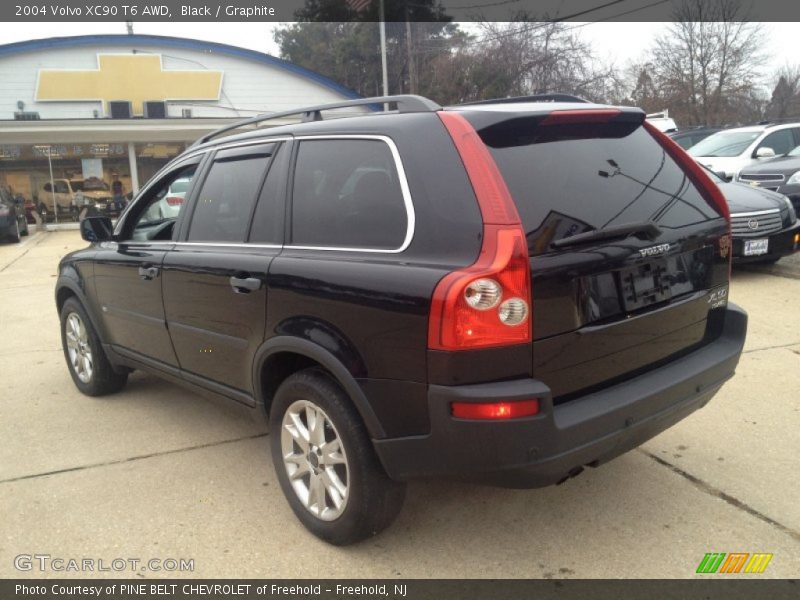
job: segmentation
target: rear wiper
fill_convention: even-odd
[[[559,248],[602,240],[627,237],[633,235],[650,239],[654,239],[661,234],[661,230],[653,221],[647,221],[643,222],[623,224],[589,232],[578,234],[552,242],[550,246],[557,249]]]

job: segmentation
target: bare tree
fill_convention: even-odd
[[[657,39],[651,57],[657,84],[669,104],[671,113],[686,124],[718,124],[739,121],[741,111],[750,112],[756,94],[759,71],[766,58],[762,50],[763,33],[760,25],[747,22],[747,15],[738,0],[683,0],[675,11],[674,22],[668,32]]]
[[[603,100],[614,95],[621,88],[613,67],[602,64],[593,57],[592,47],[581,38],[573,25],[557,22],[534,22],[525,20],[512,22],[486,22],[481,24],[481,32],[477,40],[466,41],[465,45],[454,53],[454,62],[465,76],[461,95],[453,100],[469,100],[551,92],[572,93],[595,100]]]
[[[775,74],[773,78],[773,89],[771,99],[765,111],[766,118],[783,118],[800,116],[800,65],[796,64],[794,65],[787,65],[779,69]]]

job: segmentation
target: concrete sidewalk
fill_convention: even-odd
[[[708,406],[637,450],[560,486],[526,492],[441,482],[420,482],[409,485],[406,505],[397,522],[383,535],[354,547],[339,549],[320,542],[300,526],[283,498],[271,466],[265,428],[230,407],[212,403],[153,377],[136,372],[123,392],[103,399],[81,396],[70,379],[62,353],[53,295],[58,257],[84,245],[76,232],[41,232],[17,245],[0,244],[0,390],[0,512],[3,516],[0,568],[1,577],[88,576],[92,573],[20,571],[14,569],[14,556],[39,553],[67,559],[194,559],[193,572],[123,571],[102,576],[283,577],[497,577],[603,577],[690,578],[706,552],[770,552],[774,557],[762,577],[797,577],[800,572],[800,434],[800,321],[797,316],[800,293],[800,270],[791,259],[776,272],[735,271],[730,296],[750,313],[750,333],[737,375]]]

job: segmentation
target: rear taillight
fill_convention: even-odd
[[[175,196],[170,196],[166,198],[166,200],[167,204],[171,206],[178,206],[183,204],[184,200],[184,198]]]
[[[650,123],[645,120],[644,127],[650,133],[666,152],[680,167],[710,205],[717,208],[728,224],[728,233],[718,240],[718,250],[720,255],[728,260],[730,274],[732,262],[731,241],[731,219],[729,206],[724,196],[717,185],[713,182],[703,167],[699,164],[680,146],[673,140]]]
[[[455,351],[529,343],[532,335],[532,312],[530,270],[526,240],[517,211],[506,185],[491,155],[476,132],[463,116],[450,112],[440,112],[439,116],[449,133],[463,162],[478,201],[483,221],[483,239],[479,256],[473,265],[450,273],[439,282],[433,294],[429,325],[428,346],[432,349]]]
[[[485,403],[463,402],[452,402],[451,407],[451,412],[454,417],[458,418],[476,420],[506,420],[533,416],[539,413],[539,403],[537,399],[529,400]]]

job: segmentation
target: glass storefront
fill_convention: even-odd
[[[53,203],[62,203],[53,193],[53,184],[57,190],[65,185],[58,182],[68,180],[73,191],[86,186],[90,189],[116,191],[121,189],[124,196],[130,197],[134,184],[129,157],[129,143],[55,143],[51,144],[0,144],[0,183],[38,206],[41,202],[50,208]],[[184,150],[188,144],[180,142],[133,143],[138,181],[140,187],[165,164]]]

